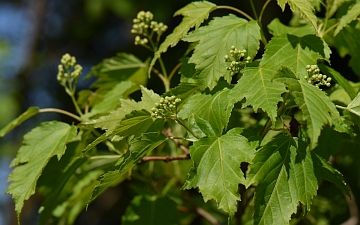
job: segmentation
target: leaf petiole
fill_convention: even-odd
[[[224,6],[217,6],[216,9],[229,9],[234,11],[237,12],[245,17],[250,20],[254,20],[253,18],[241,10],[238,9],[230,6],[222,5]]]
[[[39,113],[49,112],[53,112],[63,114],[71,117],[79,121],[81,121],[81,118],[78,116],[67,111],[61,109],[53,108],[44,108],[46,109],[41,109],[40,108]]]

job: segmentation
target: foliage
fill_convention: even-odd
[[[11,165],[14,169],[9,177],[7,193],[12,194],[19,219],[25,202],[38,190],[45,198],[40,210],[40,224],[72,224],[81,211],[110,187],[124,184],[127,179],[133,189],[132,199],[122,218],[122,224],[193,224],[196,218],[214,224],[319,224],[325,213],[320,203],[333,201],[331,196],[324,197],[320,187],[334,185],[346,195],[353,195],[336,166],[336,162],[350,152],[356,152],[357,136],[359,132],[360,98],[357,87],[331,66],[333,49],[343,55],[350,54],[349,66],[359,75],[360,65],[354,62],[360,50],[359,44],[353,43],[360,31],[359,1],[325,1],[323,7],[313,7],[320,2],[293,0],[277,0],[278,4],[283,11],[288,4],[298,22],[291,26],[283,25],[277,17],[266,26],[272,37],[268,41],[264,35],[266,27],[261,20],[269,0],[265,3],[259,17],[254,10],[255,20],[239,9],[228,6],[218,6],[206,1],[193,2],[176,12],[175,16],[183,16],[182,22],[161,42],[162,36],[168,27],[162,23],[154,21],[153,13],[141,11],[134,20],[131,32],[136,34],[135,43],[153,52],[155,57],[144,62],[130,53],[120,53],[95,65],[87,76],[97,78],[89,90],[75,91],[82,69],[73,56],[65,54],[61,60],[57,79],[71,99],[77,114],[60,109],[31,107],[8,125],[0,130],[1,137],[38,113],[55,112],[70,116],[75,121],[71,124],[58,121],[44,122],[24,136],[23,143]],[[175,47],[182,40],[190,45],[173,70],[163,63],[162,57],[170,47]],[[156,93],[145,86],[150,78],[164,85],[165,93]],[[233,14],[210,18],[213,10],[230,9]],[[343,153],[338,143],[347,143],[347,152]],[[142,96],[140,100],[131,99],[139,90]],[[171,79],[179,75],[179,82],[175,87]],[[195,189],[201,193],[203,201],[199,200],[199,194],[189,189]],[[146,166],[156,164],[156,168]],[[327,222],[332,223],[330,216]]]

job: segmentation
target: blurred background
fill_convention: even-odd
[[[151,11],[154,15],[155,20],[167,24],[170,32],[180,22],[181,17],[173,17],[174,13],[180,8],[191,2],[190,0],[180,0],[174,1],[162,0],[24,0],[0,0],[0,129],[32,105],[42,108],[60,108],[74,112],[70,99],[56,80],[57,69],[61,56],[66,53],[74,55],[83,67],[84,78],[91,68],[103,59],[113,56],[118,52],[128,52],[136,55],[143,60],[152,55],[149,51],[144,54],[145,49],[138,46],[133,45],[134,37],[130,32],[132,25],[132,20],[140,10]],[[4,194],[8,185],[6,181],[11,170],[9,166],[22,142],[22,136],[43,121],[52,120],[68,121],[68,117],[62,117],[56,114],[49,113],[37,115],[4,137],[0,139],[0,225],[16,224],[16,217],[11,196]],[[76,224],[119,224],[121,216],[120,212],[124,207],[115,189],[111,189],[90,205],[88,211],[80,215]],[[28,225],[37,224],[38,216],[37,212],[42,197],[35,195],[24,206],[22,223]],[[291,15],[287,9],[282,15],[280,9],[276,4],[273,0],[268,7],[263,19],[265,25],[275,17],[280,17],[283,22],[289,21]],[[252,11],[248,1],[218,0],[213,2],[219,5],[229,5],[240,8],[247,13],[252,16]],[[83,82],[79,81],[78,90],[89,87],[93,81],[91,79]],[[171,48],[167,56],[178,58],[183,53]],[[256,1],[258,13],[265,1]],[[149,82],[150,87],[156,90],[156,82]],[[211,15],[215,15],[229,12],[220,10]]]

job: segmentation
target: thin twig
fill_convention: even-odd
[[[153,67],[150,69],[161,79],[165,86],[166,82],[167,83],[169,82],[167,80],[162,73]]]
[[[185,160],[190,159],[190,155],[188,154],[183,154],[185,155],[171,156],[149,156],[142,158],[143,159],[139,162],[143,163],[151,161],[161,161],[168,162],[176,160]]]
[[[261,24],[262,17],[265,10],[265,9],[271,0],[267,0],[267,1],[263,6],[261,12],[259,16],[258,23]]]
[[[40,108],[39,113],[50,112],[58,113],[66,115],[71,117],[79,121],[81,121],[81,118],[78,116],[67,111],[61,109],[53,108],[44,108],[46,109],[41,109]]]
[[[169,82],[170,82],[175,73],[180,67],[182,64],[182,62],[181,62],[177,64],[170,73],[168,77]]]
[[[196,212],[211,224],[214,225],[220,225],[220,224],[215,217],[214,217],[209,213],[200,207],[196,207]]]
[[[167,129],[163,129],[162,133],[169,137],[170,137],[171,141],[172,139],[173,141],[185,154],[189,154],[189,149],[185,146],[179,142],[179,140],[171,138],[172,137],[174,136],[171,130]]]
[[[348,188],[350,193],[350,197],[346,195],[345,196],[347,204],[349,209],[350,217],[348,220],[341,224],[342,225],[357,225],[359,220],[359,216],[358,209],[354,194],[353,193],[350,187],[347,184],[347,188]]]
[[[217,9],[229,9],[235,11],[239,13],[245,17],[250,20],[254,20],[253,18],[244,12],[236,8],[229,6],[223,5],[225,6],[217,6]]]

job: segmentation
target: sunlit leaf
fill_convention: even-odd
[[[116,134],[120,137],[128,136],[133,135],[138,136],[142,133],[147,131],[153,123],[153,119],[148,111],[144,110],[138,110],[136,111],[130,112],[132,113],[126,115],[115,127],[108,130],[85,148],[82,153],[85,153],[94,147],[98,144],[108,139],[113,138]]]
[[[316,64],[318,59],[323,59],[328,60],[330,57],[331,50],[324,41],[320,38],[314,35],[307,35],[299,37],[294,35],[288,34],[284,34],[277,36],[273,37],[266,47],[266,50],[263,56],[263,58],[260,64],[260,67],[265,69],[272,70],[274,73],[284,66],[292,70],[297,77],[301,79],[307,75],[306,65]]]
[[[356,115],[360,116],[360,93],[358,93],[356,97],[352,100],[347,107],[347,110],[355,114]]]
[[[106,130],[115,128],[120,121],[128,114],[135,110],[140,110],[144,109],[151,113],[151,109],[154,107],[155,103],[158,103],[160,99],[160,96],[152,91],[145,88],[145,87],[141,86],[142,96],[141,101],[137,102],[133,100],[124,99],[120,99],[121,107],[115,110],[110,112],[109,114],[96,119],[84,122],[84,124],[92,125],[97,128],[106,129]]]
[[[7,193],[12,195],[15,202],[15,207],[17,214],[20,214],[25,200],[29,199],[29,197],[35,193],[36,184],[44,168],[52,156],[57,156],[58,160],[59,160],[65,152],[67,143],[73,140],[77,132],[77,128],[61,122],[54,121],[52,122],[45,122],[25,135],[23,144],[14,160],[12,162],[10,166],[15,167],[8,179],[10,184],[7,190]]]
[[[271,81],[274,75],[274,71],[262,68],[254,68],[248,67],[243,70],[243,75],[236,85],[230,92],[230,96],[237,101],[241,101],[245,96],[246,100],[244,106],[248,105],[252,105],[255,111],[259,108],[263,110],[268,114],[272,121],[276,120],[277,113],[276,111],[278,102],[282,101],[281,93],[286,92],[285,86],[281,84],[276,84]]]
[[[191,157],[194,162],[194,166],[190,175],[184,186],[185,189],[188,189],[198,187],[205,201],[213,199],[217,202],[218,207],[229,213],[231,217],[237,210],[237,203],[240,199],[240,196],[238,192],[238,185],[245,181],[244,175],[240,169],[240,162],[251,162],[253,158],[255,151],[254,145],[251,145],[245,137],[240,135],[239,129],[233,129],[226,134],[219,137],[205,137],[194,143],[190,150]]]
[[[213,95],[207,95],[198,93],[190,97],[188,101],[184,104],[182,108],[178,114],[180,118],[187,119],[190,115],[194,114],[200,117],[205,120],[210,124],[216,135],[220,136],[223,130],[226,126],[229,120],[230,114],[233,107],[233,103],[229,97],[230,89],[224,89],[224,90],[217,92]]]
[[[189,122],[189,126],[196,135],[197,133],[197,136],[203,138],[201,137],[212,136],[216,136],[216,134],[215,132],[207,120],[202,119],[202,118],[195,114],[191,114],[188,120]]]
[[[307,131],[311,141],[311,148],[314,148],[316,144],[322,128],[326,124],[341,123],[340,116],[335,106],[331,101],[327,95],[321,90],[313,85],[305,81],[296,79],[294,74],[288,69],[283,69],[277,76],[283,76],[285,80],[283,80],[288,86],[291,95],[293,96],[296,103],[302,111],[304,119],[307,121]]]
[[[285,6],[285,4],[288,3],[290,7],[293,12],[298,11],[303,18],[309,21],[314,28],[315,31],[317,31],[317,18],[314,11],[314,7],[312,5],[311,0],[278,0],[277,2],[284,12]]]
[[[224,61],[224,57],[226,54],[230,54],[231,46],[235,46],[238,49],[243,50],[243,49],[247,50],[246,55],[254,58],[259,48],[260,44],[259,42],[261,38],[260,29],[256,21],[248,21],[231,14],[228,16],[214,18],[208,25],[200,28],[190,33],[182,39],[189,42],[198,42],[195,48],[194,52],[189,61],[189,63],[194,63],[196,66],[196,75],[194,78],[199,81],[199,84],[202,89],[209,88],[210,90],[215,87],[220,77],[224,77],[230,84],[231,79],[230,72],[226,69],[229,63]]]
[[[85,114],[85,117],[89,118],[94,115],[101,113],[105,113],[115,109],[116,108],[120,105],[120,99],[127,98],[129,94],[130,94],[139,89],[140,89],[138,85],[130,81],[122,81],[114,86],[110,91],[105,94],[103,100],[94,106],[88,114]]]
[[[266,47],[266,50],[258,67],[247,67],[242,71],[243,75],[235,86],[231,91],[235,101],[241,101],[245,96],[246,100],[245,105],[252,105],[256,111],[259,108],[263,109],[269,116],[274,123],[277,113],[277,103],[282,100],[281,94],[287,91],[281,83],[273,83],[272,80],[274,76],[283,66],[291,69],[302,81],[307,74],[306,65],[316,64],[317,59],[328,59],[330,55],[330,50],[324,41],[314,35],[308,35],[301,37],[288,34],[283,34],[278,36],[273,37]]]
[[[30,107],[23,113],[15,119],[12,121],[6,126],[0,130],[0,137],[2,137],[28,119],[35,115],[39,113],[39,108],[37,107]]]
[[[254,183],[259,183],[255,190],[254,209],[254,225],[263,224],[263,225],[272,224],[284,225],[289,223],[291,215],[297,211],[297,207],[299,202],[303,204],[305,212],[309,211],[312,199],[316,193],[318,186],[316,177],[310,152],[307,148],[306,144],[289,136],[277,136],[259,150],[256,153],[247,178],[247,186]]]
[[[210,12],[216,9],[216,5],[212,3],[205,1],[196,1],[198,2],[193,2],[184,7],[179,10],[174,14],[175,16],[180,15],[184,16],[182,22],[175,28],[171,34],[167,36],[164,42],[160,45],[158,50],[156,51],[153,59],[150,64],[150,69],[154,66],[156,61],[159,59],[161,54],[167,51],[168,47],[174,47],[189,31],[192,27],[198,28],[202,22],[208,18]],[[150,75],[151,70],[148,71],[149,75]]]
[[[351,6],[345,15],[340,18],[340,22],[338,26],[336,28],[334,32],[335,37],[346,25],[347,25],[352,21],[358,18],[360,14],[360,2],[356,2]]]

